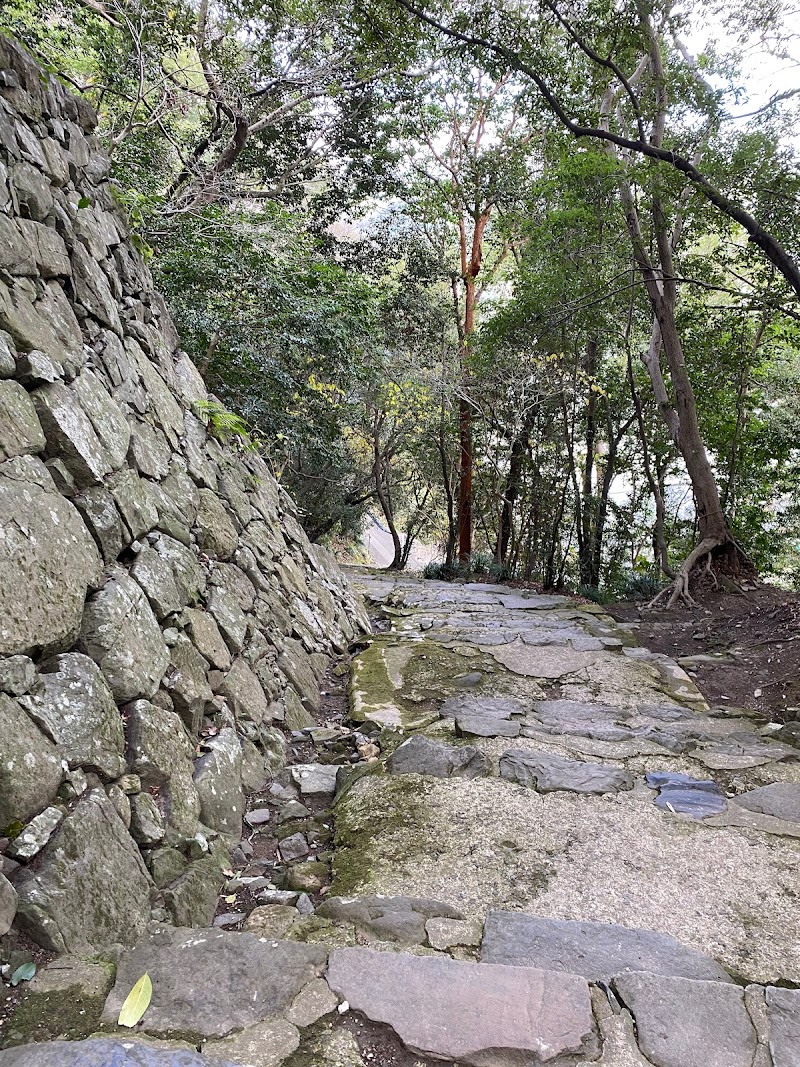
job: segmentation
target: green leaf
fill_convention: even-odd
[[[136,983],[128,995],[121,1009],[118,1020],[119,1025],[129,1027],[135,1026],[143,1016],[149,1006],[152,995],[152,984],[149,974],[145,973]]]
[[[79,199],[77,207],[80,209],[88,208],[91,205],[92,201],[90,197],[83,196]]]
[[[36,972],[36,963],[30,962],[18,967],[12,974],[10,980],[12,986],[16,986],[23,981],[30,981],[34,976]]]

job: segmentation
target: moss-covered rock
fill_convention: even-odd
[[[336,850],[332,866],[331,895],[345,896],[368,891],[372,870],[376,863],[401,863],[414,855],[414,844],[402,832],[406,825],[417,825],[424,820],[424,802],[428,785],[418,775],[394,777],[364,777],[352,786],[337,803],[335,810],[335,839]]]
[[[87,1037],[99,1028],[106,994],[89,993],[79,984],[62,989],[43,992],[28,991],[18,1005],[0,1041],[0,1048],[58,1039],[79,1040]]]

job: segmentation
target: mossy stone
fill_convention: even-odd
[[[28,992],[17,1006],[0,1043],[0,1048],[58,1039],[81,1040],[100,1028],[100,1020],[105,1001],[105,995],[87,995],[79,984],[60,990],[43,993]]]
[[[289,889],[296,890],[311,894],[318,892],[329,878],[329,868],[326,863],[315,861],[303,862],[290,867],[287,873],[285,883]]]

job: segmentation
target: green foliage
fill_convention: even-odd
[[[188,0],[4,0],[0,30],[16,35],[42,64],[97,107],[100,137],[111,155],[114,198],[168,300],[184,345],[203,373],[214,398],[196,409],[218,440],[261,451],[298,502],[311,536],[357,536],[367,510],[379,506],[407,552],[416,537],[441,544],[444,563],[429,565],[431,577],[516,576],[552,587],[571,584],[595,598],[648,596],[655,591],[653,479],[665,498],[664,537],[674,564],[695,542],[695,521],[686,472],[642,363],[652,333],[652,308],[633,262],[621,178],[630,182],[646,248],[654,257],[660,226],[673,236],[678,330],[697,401],[698,418],[731,529],[762,572],[785,585],[800,581],[800,331],[786,282],[726,214],[692,191],[676,168],[632,155],[615,157],[595,140],[567,135],[530,80],[495,53],[447,39],[390,0],[223,0],[203,8]],[[635,78],[635,103],[624,87],[604,119],[619,136],[650,139],[663,97],[651,65],[640,65],[654,32],[667,86],[663,144],[698,161],[723,194],[742,204],[795,256],[800,248],[800,174],[792,134],[797,101],[789,96],[734,124],[728,116],[744,106],[740,57],[710,46],[690,63],[679,42],[705,14],[700,4],[643,6],[634,0],[579,0],[559,9],[570,31],[548,6],[448,1],[426,8],[450,25],[512,47],[578,122],[593,126],[614,72],[574,44],[573,33]],[[465,570],[453,563],[459,450],[458,409],[465,399],[473,415],[475,551]],[[783,45],[776,8],[736,5],[725,14],[732,29]],[[464,338],[467,277],[477,292],[475,330]],[[485,223],[475,263],[471,259],[477,222]]]
[[[575,590],[577,595],[601,605],[610,603],[617,599],[609,590],[596,587],[579,585]]]
[[[256,451],[259,445],[251,437],[245,422],[240,416],[226,409],[223,405],[216,401],[197,400],[193,406],[203,422],[208,426],[212,434],[222,443],[229,444],[234,442],[247,451]]]

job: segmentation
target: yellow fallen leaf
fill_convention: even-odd
[[[118,1025],[129,1027],[135,1026],[143,1016],[149,1006],[152,995],[152,984],[149,974],[145,973],[134,985],[124,1002],[118,1018]]]
[[[235,903],[237,898],[236,894],[232,894],[225,897],[225,903],[231,904]]]

